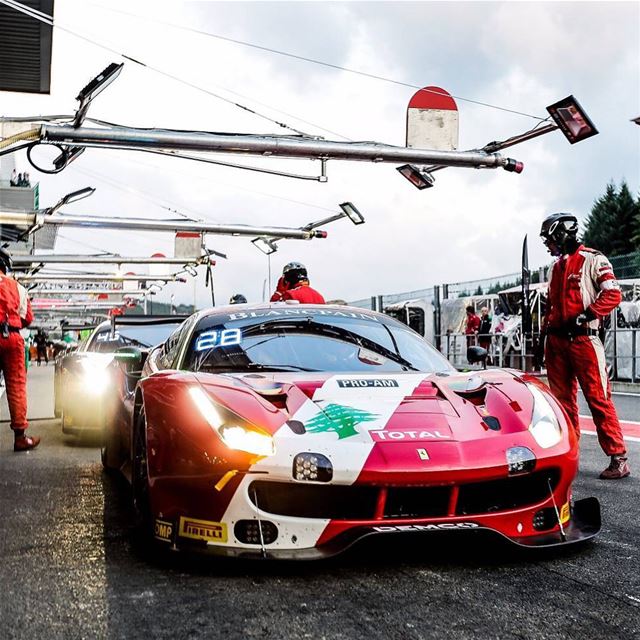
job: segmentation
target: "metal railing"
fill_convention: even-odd
[[[456,368],[471,368],[467,360],[467,350],[469,346],[481,346],[487,349],[488,353],[487,366],[513,368],[525,371],[534,371],[534,355],[522,349],[522,344],[518,335],[514,334],[495,333],[478,335],[468,335],[461,333],[446,333],[435,337],[440,338],[441,352]]]
[[[608,334],[605,344],[608,363],[611,369],[611,375],[614,380],[627,381],[634,383],[640,382],[640,328],[617,328]]]
[[[525,371],[535,371],[536,359],[530,348],[523,350],[520,336],[516,334],[507,334],[497,333],[478,335],[468,335],[461,333],[448,333],[439,335],[442,354],[457,368],[478,368],[468,363],[466,355],[468,346],[477,345],[488,349],[488,366],[513,368]],[[640,383],[640,328],[615,328],[606,333],[605,346],[609,375],[612,380]]]

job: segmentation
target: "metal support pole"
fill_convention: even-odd
[[[497,154],[483,151],[446,151],[415,149],[378,143],[364,142],[352,143],[293,137],[227,134],[204,132],[186,132],[156,129],[140,129],[123,127],[113,128],[91,128],[44,124],[41,128],[41,138],[44,142],[86,147],[112,147],[136,150],[154,148],[266,156],[317,159],[324,160],[333,159],[396,163],[432,164],[447,166],[486,168],[505,167],[514,162]]]
[[[165,274],[156,276],[142,275],[129,275],[117,276],[109,274],[51,274],[44,274],[40,273],[37,275],[28,275],[20,276],[15,279],[22,283],[72,282],[116,282],[127,281],[154,282],[185,281],[187,280],[174,274]]]
[[[632,361],[631,380],[632,384],[636,382],[637,372],[637,339],[638,329],[631,329],[632,335]]]
[[[435,339],[435,346],[439,351],[441,347],[441,316],[440,293],[440,285],[435,285],[433,289],[433,305],[434,309],[433,318],[433,328]]]
[[[19,266],[26,266],[44,264],[111,264],[115,265],[122,264],[133,264],[150,265],[155,264],[180,265],[208,263],[210,256],[203,256],[191,258],[153,258],[125,256],[105,255],[53,255],[17,255],[12,257],[14,269]]]
[[[121,229],[145,231],[172,232],[182,231],[187,232],[239,236],[262,236],[279,238],[308,240],[312,238],[326,238],[326,232],[314,229],[287,228],[275,227],[254,227],[247,225],[230,225],[198,222],[133,218],[109,218],[97,216],[79,215],[63,215],[59,214],[47,215],[40,213],[25,213],[6,211],[0,211],[0,224],[18,225],[31,227],[35,226],[52,225],[64,227],[84,227],[108,229]]]

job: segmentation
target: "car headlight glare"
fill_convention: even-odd
[[[108,386],[111,378],[107,367],[112,361],[112,356],[106,357],[90,357],[80,360],[83,371],[82,382],[86,392],[92,395],[99,395],[103,393]]]
[[[198,387],[190,387],[189,393],[200,412],[207,422],[218,435],[227,447],[260,456],[269,456],[275,454],[275,447],[272,435],[235,424],[226,424],[216,407],[203,390]]]
[[[551,448],[560,442],[562,437],[562,431],[559,423],[551,405],[542,392],[534,384],[526,384],[532,394],[534,399],[534,404],[531,423],[529,429],[537,443],[543,449]]]

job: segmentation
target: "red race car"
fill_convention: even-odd
[[[490,530],[519,545],[537,547],[566,544],[594,537],[600,530],[600,503],[594,498],[572,501],[572,483],[577,472],[578,443],[558,403],[543,384],[523,373],[506,369],[459,373],[417,333],[388,316],[354,307],[278,304],[225,306],[191,315],[162,345],[145,354],[130,346],[115,354],[120,368],[103,453],[105,467],[121,470],[132,484],[135,508],[147,532],[171,548],[188,548],[226,555],[284,558],[314,558],[338,553],[365,536],[404,532],[467,531]]]

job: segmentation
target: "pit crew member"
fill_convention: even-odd
[[[543,220],[540,235],[551,255],[557,258],[550,273],[547,308],[543,332],[546,336],[545,355],[549,384],[551,389],[566,411],[579,437],[579,418],[577,402],[577,381],[579,383],[592,414],[601,448],[610,458],[610,464],[600,475],[600,479],[620,479],[630,475],[623,436],[611,396],[602,337],[602,320],[616,308],[621,300],[621,292],[609,260],[600,252],[586,247],[577,240],[578,219],[570,213],[554,213]]]
[[[7,398],[11,420],[10,426],[14,433],[14,451],[18,452],[31,450],[39,445],[40,438],[36,436],[26,436],[25,432],[28,426],[27,417],[27,394],[24,340],[20,333],[21,329],[30,325],[34,317],[26,289],[6,274],[12,269],[11,256],[0,248],[0,368],[4,375]]]
[[[296,300],[303,304],[325,304],[325,299],[321,294],[310,286],[309,280],[306,267],[302,264],[298,262],[291,262],[284,266],[282,275],[278,282],[276,290],[271,297],[271,302],[275,302],[289,300]]]

